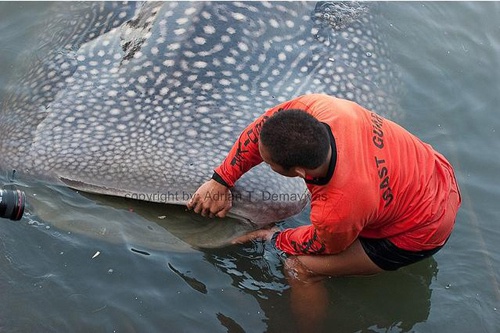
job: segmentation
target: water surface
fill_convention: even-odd
[[[198,232],[195,224],[162,217],[175,215],[176,210],[127,200],[86,195],[33,180],[13,179],[14,184],[27,192],[30,201],[25,218],[18,222],[0,220],[0,331],[7,332],[285,332],[294,330],[293,316],[289,307],[289,287],[283,275],[281,262],[267,245],[259,243],[215,249],[202,249],[193,246],[208,227],[202,224]],[[391,56],[401,76],[400,110],[396,120],[447,156],[455,167],[463,197],[463,205],[459,213],[455,230],[446,247],[432,258],[394,273],[385,273],[375,277],[330,279],[327,284],[330,300],[327,325],[330,332],[498,332],[500,328],[500,257],[497,247],[500,236],[498,225],[500,194],[498,171],[500,167],[500,119],[498,110],[500,103],[500,4],[495,2],[392,2],[382,4],[376,9],[380,24],[392,49]],[[43,19],[48,4],[1,2],[0,10],[0,99],[10,77],[16,73],[15,60],[20,53],[32,51],[38,23]],[[147,235],[156,231],[159,237],[155,247],[141,248],[136,245],[141,236],[138,230]],[[307,223],[307,210],[299,216],[284,222],[285,227]],[[54,220],[73,224],[69,229],[56,227]],[[0,179],[4,185],[11,183],[11,175],[4,173]]]

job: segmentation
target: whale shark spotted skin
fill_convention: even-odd
[[[276,104],[307,93],[324,93],[353,100],[382,114],[390,114],[394,107],[391,84],[394,78],[382,39],[378,36],[374,19],[365,4],[339,2],[148,2],[142,3],[85,2],[81,3],[58,3],[51,11],[50,20],[43,27],[36,52],[25,58],[2,103],[0,115],[0,139],[1,167],[69,186],[79,190],[157,202],[184,204],[228,153],[239,134],[251,121]],[[285,178],[273,172],[266,165],[259,165],[243,176],[233,189],[233,214],[259,225],[284,219],[300,212],[307,202],[306,188],[302,180]]]

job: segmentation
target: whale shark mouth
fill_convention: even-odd
[[[141,200],[158,203],[174,204],[185,205],[192,194],[184,196],[175,196],[172,194],[155,192],[157,193],[138,193],[121,190],[123,189],[106,187],[101,185],[90,184],[80,181],[67,179],[63,177],[59,177],[60,181],[70,188],[89,193],[119,196],[132,199]],[[228,212],[227,217],[237,220],[250,226],[255,228],[260,227],[249,218],[233,212]]]

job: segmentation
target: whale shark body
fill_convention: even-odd
[[[23,58],[1,106],[0,119],[0,138],[1,168],[83,191],[163,203],[184,204],[212,173],[245,127],[267,109],[279,103],[307,93],[324,93],[353,100],[386,116],[394,111],[394,74],[388,61],[384,41],[377,35],[376,23],[367,6],[356,3],[332,2],[148,2],[142,3],[84,2],[80,3],[58,3],[51,11],[34,52]],[[282,177],[263,165],[259,165],[243,176],[232,190],[234,199],[232,214],[260,226],[287,218],[300,212],[308,201],[305,185],[301,180]]]

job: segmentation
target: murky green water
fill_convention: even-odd
[[[175,209],[118,199],[85,195],[31,180],[18,179],[15,185],[26,191],[30,202],[25,218],[18,222],[0,220],[0,332],[287,332],[295,329],[289,303],[289,290],[279,259],[261,243],[202,250],[191,246],[199,243],[206,234],[223,232],[212,225],[197,224]],[[498,225],[500,194],[498,171],[500,167],[500,116],[500,4],[493,2],[414,2],[406,3],[390,2],[379,7],[379,22],[386,35],[402,79],[399,122],[446,155],[455,167],[463,196],[463,203],[454,232],[446,247],[431,259],[395,272],[368,278],[330,279],[327,284],[330,301],[327,326],[331,332],[496,332],[500,329],[500,257],[497,247],[500,236]],[[46,3],[0,3],[0,86],[1,92],[16,69],[12,67],[16,56],[32,45],[37,21],[43,19]],[[284,223],[290,225],[306,223],[306,213]],[[141,237],[155,237],[154,246],[142,248]],[[53,221],[64,221],[70,228],[55,227]],[[5,173],[1,179],[4,184],[10,181]],[[174,219],[164,218],[178,213],[182,216]],[[85,230],[90,232],[77,233],[71,230]]]

